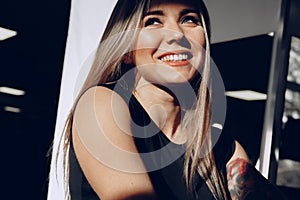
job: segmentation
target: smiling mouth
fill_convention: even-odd
[[[171,54],[165,55],[160,57],[159,59],[164,62],[179,62],[186,61],[190,59],[191,59],[192,55],[189,53],[180,53],[176,54]]]

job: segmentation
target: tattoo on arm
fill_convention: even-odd
[[[284,199],[278,189],[260,174],[255,168],[255,167],[246,161],[240,158],[239,158],[228,164],[227,169],[227,175],[228,187],[232,200],[241,200],[248,199],[246,200],[255,199],[261,199],[263,200],[268,199],[272,199],[279,200]]]

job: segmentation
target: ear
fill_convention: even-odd
[[[129,52],[127,53],[123,56],[123,57],[122,61],[126,64],[132,64],[133,63],[132,54],[133,53]]]

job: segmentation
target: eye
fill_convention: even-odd
[[[157,25],[161,24],[161,21],[157,18],[150,18],[146,20],[144,27],[155,25]]]
[[[181,23],[184,24],[198,25],[196,26],[201,25],[200,19],[198,17],[190,16],[186,16],[184,17],[183,18]]]

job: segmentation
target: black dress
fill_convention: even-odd
[[[104,86],[113,90],[119,94],[128,104],[133,123],[132,127],[137,127],[132,129],[136,146],[140,154],[143,154],[142,159],[147,170],[158,199],[169,200],[189,200],[200,199],[211,200],[215,199],[207,186],[201,177],[198,174],[194,179],[193,189],[191,193],[186,187],[183,175],[184,155],[185,144],[180,145],[171,142],[155,125],[147,113],[133,95],[121,86],[112,84],[114,85],[104,85]],[[93,190],[82,171],[76,157],[71,138],[70,153],[69,151],[70,161],[70,168],[69,183],[71,198],[73,200],[95,200],[99,198]],[[234,141],[231,137],[223,133],[219,138],[213,149],[217,167],[220,172],[226,177],[226,164],[233,154],[235,148]],[[213,133],[219,131],[212,128]],[[150,152],[157,152],[155,155]],[[148,127],[143,129],[139,127]]]

